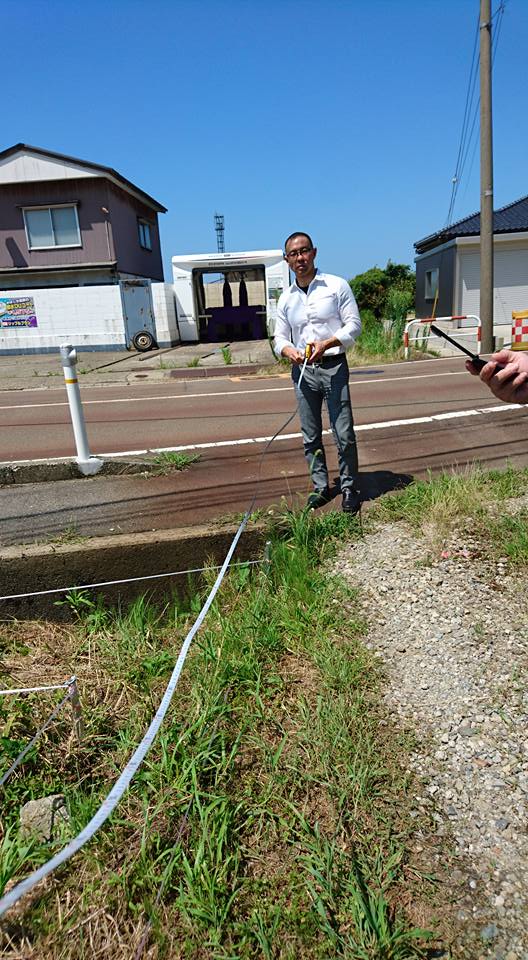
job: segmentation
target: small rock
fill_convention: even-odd
[[[70,820],[64,796],[58,794],[28,801],[20,810],[20,829],[22,836],[33,836],[46,841],[50,841],[56,838],[62,825],[67,825]]]
[[[460,736],[465,737],[472,737],[477,734],[477,730],[471,727],[466,725],[459,728],[458,732]]]
[[[492,923],[481,929],[480,933],[481,939],[485,941],[490,941],[494,939],[497,935],[498,931],[496,925]]]
[[[500,818],[495,821],[495,827],[500,831],[506,830],[509,825],[510,821],[506,818]]]

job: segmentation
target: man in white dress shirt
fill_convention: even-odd
[[[285,242],[285,258],[295,275],[295,282],[280,296],[275,331],[275,351],[290,360],[298,404],[305,451],[314,490],[308,500],[308,506],[315,509],[331,500],[327,466],[322,437],[322,404],[325,399],[338,452],[343,511],[354,514],[360,509],[357,449],[349,391],[349,373],[346,352],[361,332],[361,321],[357,305],[349,285],[343,278],[320,272],[315,266],[316,250],[309,235],[303,232],[295,232]],[[312,351],[299,387],[300,369],[308,346]]]

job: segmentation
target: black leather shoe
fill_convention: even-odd
[[[329,488],[325,488],[322,490],[312,492],[309,496],[306,505],[308,509],[317,509],[326,504],[331,500]]]
[[[347,513],[354,515],[359,512],[361,504],[361,498],[359,492],[351,488],[347,488],[343,491],[342,500],[342,510]]]

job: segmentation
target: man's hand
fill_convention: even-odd
[[[471,361],[466,361],[466,369],[474,375],[480,375],[481,380],[488,386],[495,396],[505,402],[528,404],[528,352],[501,350],[493,355],[479,373],[473,366]],[[497,364],[503,365],[504,369],[496,372]]]
[[[341,346],[341,342],[337,338],[333,337],[323,341],[317,341],[312,344],[312,351],[309,359],[309,363],[313,363],[319,361],[328,349],[335,346]]]
[[[282,351],[282,356],[290,360],[291,364],[302,364],[304,360],[304,355],[294,347],[285,346]]]

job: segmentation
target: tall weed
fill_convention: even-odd
[[[21,922],[41,960],[60,955],[67,960],[82,960],[85,941],[67,935],[70,928],[85,930],[92,955],[112,948],[114,957],[132,956],[138,923],[153,922],[148,935],[170,957],[171,943],[184,944],[183,956],[302,956],[312,960],[325,956],[414,958],[421,956],[424,939],[401,912],[387,906],[404,863],[404,785],[396,763],[378,736],[378,670],[360,641],[362,629],[353,594],[323,572],[321,564],[347,537],[352,547],[359,530],[355,520],[337,512],[323,515],[286,513],[271,532],[271,568],[229,573],[191,652],[172,707],[161,732],[111,822],[40,897],[38,914],[22,904]],[[53,775],[70,797],[75,827],[87,821],[146,728],[191,618],[191,611],[168,603],[163,611],[144,599],[85,626],[95,609],[75,604],[80,621],[71,648],[79,651],[76,665],[88,732],[77,759],[63,753]],[[107,925],[90,920],[96,904],[104,904],[115,924],[115,942],[109,948]],[[52,757],[32,787],[35,795],[49,786]],[[6,821],[14,823],[18,811],[10,802]],[[29,772],[24,764],[18,775],[21,786]],[[15,858],[15,873],[28,866]]]

